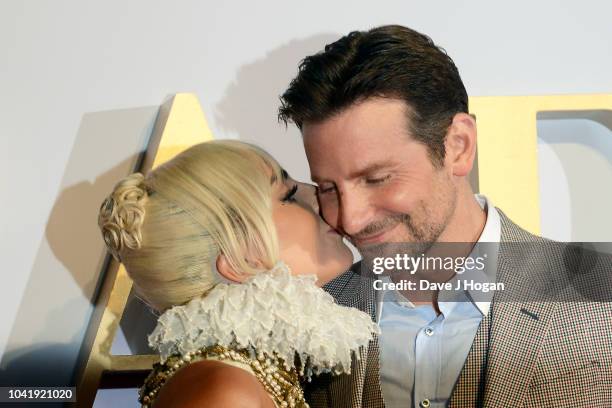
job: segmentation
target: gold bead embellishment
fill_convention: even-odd
[[[181,356],[175,355],[168,358],[164,364],[156,363],[139,392],[139,400],[143,408],[147,408],[151,405],[161,388],[170,377],[181,368],[193,362],[204,360],[213,357],[221,361],[229,360],[249,365],[257,379],[279,407],[296,408],[309,408],[304,398],[303,391],[300,385],[298,375],[295,369],[287,370],[282,360],[278,358],[272,358],[263,353],[259,352],[256,358],[251,358],[248,350],[235,350],[216,345],[204,348]]]

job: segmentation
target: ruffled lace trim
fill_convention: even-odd
[[[333,297],[315,285],[316,279],[315,275],[293,276],[285,264],[280,261],[273,270],[253,276],[241,284],[218,284],[203,298],[197,298],[184,305],[171,308],[160,316],[156,327],[149,337],[149,345],[160,352],[162,363],[172,354],[182,355],[206,347],[216,345],[249,350],[253,353],[263,353],[283,359],[288,370],[292,367],[297,353],[299,357],[299,370],[306,377],[323,372],[350,373],[352,354],[370,341],[373,333],[379,333],[379,328],[365,312],[336,304]]]

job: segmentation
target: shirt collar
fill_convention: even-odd
[[[478,245],[476,245],[470,256],[474,257],[483,256],[486,254],[484,271],[475,271],[485,274],[481,278],[486,282],[496,282],[497,268],[497,261],[501,236],[501,220],[498,212],[490,200],[486,196],[476,193],[475,197],[481,208],[485,211],[487,216],[484,228],[478,241]],[[490,305],[494,292],[491,291],[486,294],[479,293],[478,299],[487,298],[473,302],[485,317],[490,309]],[[473,300],[475,296],[472,290],[467,290]]]
[[[501,222],[499,214],[490,200],[486,196],[479,194],[475,194],[476,199],[481,208],[485,211],[487,216],[484,228],[479,238],[478,242],[490,242],[499,243],[501,236]]]
[[[480,206],[486,213],[486,221],[482,232],[477,242],[469,256],[474,259],[479,258],[484,259],[484,270],[472,269],[461,275],[455,275],[450,281],[454,289],[459,279],[466,279],[477,282],[495,282],[497,273],[497,259],[501,234],[501,222],[499,214],[489,199],[485,195],[476,194],[475,198]],[[445,309],[451,311],[448,305],[443,303],[454,303],[468,300],[473,303],[483,316],[487,315],[490,308],[491,301],[494,293],[493,291],[486,292],[478,291],[474,289],[467,289],[463,292],[454,291],[442,291],[439,295],[439,305],[440,309],[446,316]]]

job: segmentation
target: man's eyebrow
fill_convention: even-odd
[[[315,175],[311,175],[311,181],[315,183],[320,183],[326,181],[328,180],[323,180],[322,178]]]
[[[350,173],[348,178],[351,179],[359,178],[372,173],[382,170],[388,169],[394,166],[389,163],[384,163],[381,162],[377,163],[367,164],[364,168],[354,171]]]
[[[371,173],[392,168],[394,165],[390,163],[374,163],[367,165],[363,168],[354,171],[349,174],[347,178],[348,180],[359,178]],[[311,180],[316,183],[331,182],[333,180],[325,179],[324,177],[320,177],[316,175],[311,175]]]

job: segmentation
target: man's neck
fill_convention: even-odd
[[[455,210],[446,227],[438,239],[439,242],[449,242],[476,243],[479,239],[486,223],[487,216],[485,210],[481,208],[473,193],[469,189],[461,194],[458,198]]]

